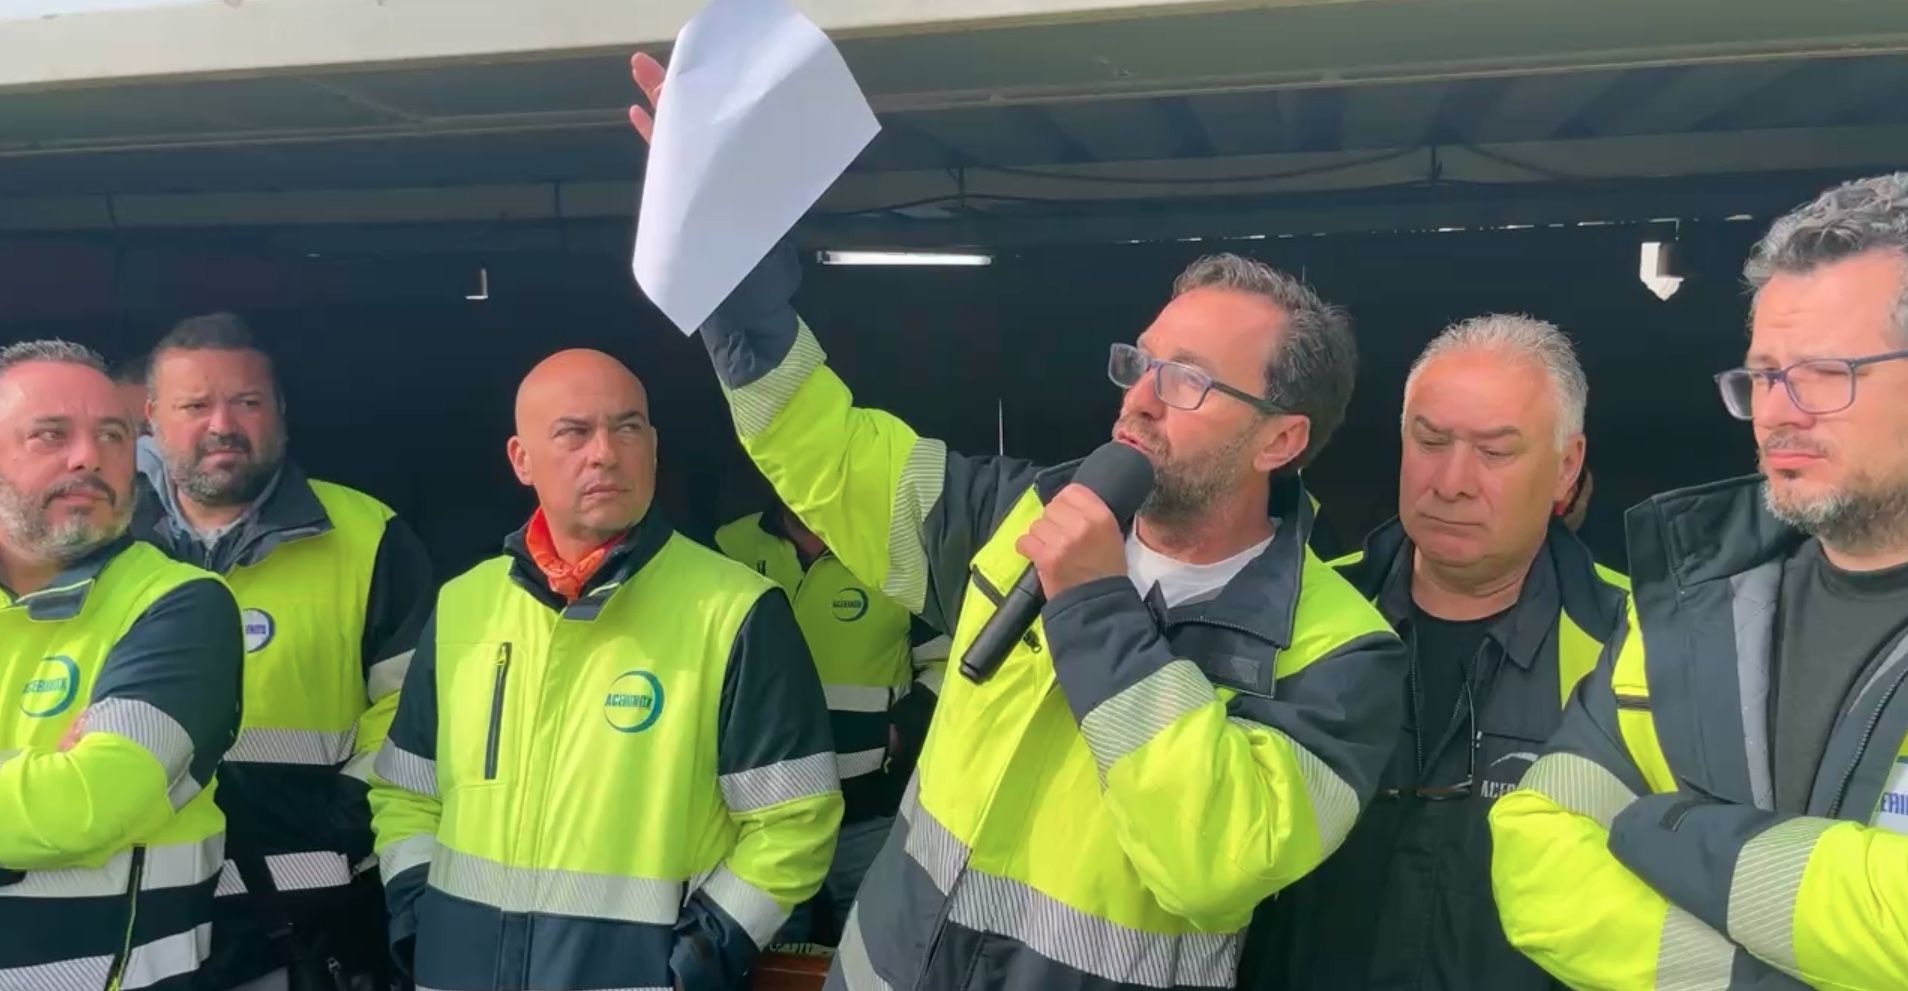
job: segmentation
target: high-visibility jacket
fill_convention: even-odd
[[[991,679],[979,685],[950,673],[897,828],[867,876],[831,973],[830,986],[860,989],[1231,987],[1241,934],[1256,904],[1311,871],[1345,836],[1389,755],[1399,719],[1403,648],[1376,609],[1304,546],[1312,508],[1297,481],[1278,486],[1270,508],[1279,525],[1271,545],[1218,594],[1168,610],[1147,604],[1123,574],[1056,596]],[[857,407],[787,303],[793,257],[777,251],[701,330],[729,398],[743,444],[784,501],[858,574],[951,635],[957,660],[1028,563],[1013,546],[1071,476],[1072,466],[1040,472],[1020,461],[960,458],[886,414]]]
[[[211,547],[204,546],[178,512],[175,493],[161,463],[145,463],[150,496],[134,532],[176,558],[221,574],[239,601],[245,634],[246,663],[244,721],[220,771],[220,802],[229,820],[228,858],[258,857],[275,888],[283,892],[306,892],[346,885],[355,865],[369,857],[372,842],[366,780],[392,716],[415,641],[429,610],[433,588],[428,560],[419,540],[383,503],[354,489],[307,478],[290,462],[252,509]],[[238,872],[228,865],[221,879],[220,894],[245,890]]]
[[[838,558],[826,551],[804,569],[795,545],[758,512],[734,521],[715,531],[716,546],[732,559],[754,568],[785,589],[820,677],[827,702],[845,803],[844,822],[894,815],[901,788],[886,775],[892,709],[908,695],[915,679],[910,644],[912,618],[905,608],[856,578]]]
[[[224,821],[214,798],[213,773],[239,722],[241,649],[238,610],[230,593],[214,575],[169,560],[149,546],[122,539],[67,568],[46,588],[20,597],[0,588],[0,687],[8,694],[0,712],[0,988],[63,991],[188,987],[209,948],[212,895],[222,857]]]
[[[655,510],[618,543],[573,603],[553,593],[518,531],[503,554],[446,584],[408,673],[396,720],[376,763],[372,801],[395,950],[421,986],[452,991],[731,987],[797,904],[820,888],[842,809],[821,687],[783,593],[759,575],[674,534]]]
[[[1794,988],[1876,989],[1908,987],[1908,636],[1875,657],[1832,732],[1804,815],[1773,811],[1767,695],[1775,645],[1782,566],[1805,539],[1766,512],[1760,479],[1749,477],[1659,496],[1630,511],[1626,521],[1635,593],[1610,652],[1574,697],[1550,748],[1491,813],[1494,889],[1509,941],[1566,984],[1585,989],[1708,988]]]
[[[1247,948],[1240,986],[1291,988],[1534,991],[1555,987],[1551,978],[1507,943],[1490,896],[1490,840],[1486,815],[1497,799],[1512,790],[1555,730],[1572,689],[1593,667],[1625,607],[1628,579],[1595,564],[1588,550],[1561,524],[1553,523],[1531,564],[1515,605],[1491,624],[1470,663],[1472,692],[1458,697],[1455,710],[1421,711],[1411,684],[1400,684],[1407,714],[1376,799],[1365,811],[1340,850],[1316,871],[1261,908]],[[1396,518],[1368,536],[1363,550],[1333,562],[1381,611],[1413,650],[1413,679],[1424,665],[1452,659],[1417,657],[1411,585],[1416,548]],[[1416,796],[1419,788],[1450,789],[1465,783],[1464,794],[1431,800]]]

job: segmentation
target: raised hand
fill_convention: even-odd
[[[647,142],[652,138],[655,120],[654,113],[660,102],[666,71],[661,63],[648,54],[638,53],[631,59],[631,72],[634,80],[649,106],[647,110],[640,104],[632,105],[629,109],[630,122],[639,135]]]

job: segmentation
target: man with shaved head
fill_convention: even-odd
[[[208,949],[212,901],[224,843],[225,821],[214,799],[213,772],[234,737],[239,718],[241,650],[238,608],[221,580],[127,537],[134,502],[134,426],[98,355],[65,341],[33,341],[0,348],[0,690],[7,694],[0,715],[0,988],[185,988],[193,986]]]
[[[570,350],[541,362],[520,385],[507,455],[519,481],[534,490],[539,505],[525,526],[505,539],[503,553],[446,584],[409,670],[395,723],[377,760],[372,801],[394,953],[420,985],[450,991],[675,987],[687,991],[738,988],[756,953],[824,879],[842,809],[823,692],[786,597],[771,581],[676,534],[653,506],[658,438],[642,383],[616,359],[596,351]]]

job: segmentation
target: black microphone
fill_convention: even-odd
[[[1003,598],[999,606],[964,653],[960,663],[961,674],[976,684],[990,678],[1035,620],[1046,602],[1037,572],[1030,564]],[[1139,451],[1120,442],[1110,440],[1084,460],[1072,481],[1086,487],[1105,503],[1123,527],[1134,516],[1155,485],[1153,464]]]

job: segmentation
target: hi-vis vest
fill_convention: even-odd
[[[909,640],[912,618],[904,608],[859,580],[833,554],[825,553],[804,572],[794,545],[763,530],[761,514],[750,515],[720,528],[714,535],[719,548],[732,559],[756,569],[786,590],[824,687],[836,742],[838,775],[845,783],[882,769],[888,746],[888,710],[908,693],[913,676]]]
[[[1758,480],[1746,478],[1665,494],[1631,510],[1626,520],[1636,589],[1611,657],[1586,681],[1547,752],[1492,812],[1493,882],[1507,936],[1546,970],[1572,986],[1746,989],[1908,987],[1908,636],[1902,636],[1873,659],[1833,727],[1803,815],[1774,810],[1768,696],[1775,655],[1782,569],[1803,538],[1767,515]]]
[[[225,577],[241,608],[246,652],[243,719],[238,740],[224,758],[222,803],[233,820],[233,834],[259,847],[274,887],[282,892],[342,886],[350,882],[353,864],[370,855],[371,836],[340,836],[338,805],[345,798],[333,776],[340,773],[364,781],[396,704],[387,702],[371,727],[360,725],[373,697],[394,693],[402,678],[402,665],[393,665],[389,684],[368,685],[362,658],[366,605],[379,546],[392,511],[376,499],[339,485],[308,480],[330,523],[326,530],[287,533],[260,561],[236,566]],[[220,895],[245,890],[242,880],[229,864],[219,882]]]
[[[202,788],[189,773],[172,784],[169,806],[151,809],[145,826],[123,846],[94,861],[37,870],[22,864],[24,878],[0,887],[0,988],[48,991],[113,987],[135,989],[188,982],[209,949],[212,890],[223,853],[224,821],[209,783]],[[204,571],[171,561],[151,546],[134,542],[109,560],[93,577],[5,601],[0,616],[0,770],[13,761],[61,759],[53,753],[83,712],[88,734],[113,733],[129,748],[168,730],[132,707],[115,706],[110,699],[88,713],[108,653],[151,605],[184,583],[212,578]],[[33,803],[62,801],[42,788],[29,794]],[[5,788],[31,788],[34,782],[0,778]],[[55,845],[73,838],[48,837]]]
[[[1170,903],[1132,865],[1142,837],[1160,829],[1209,837],[1210,872],[1238,871],[1228,851],[1251,839],[1264,844],[1263,823],[1238,821],[1227,807],[1126,809],[1111,814],[1101,798],[1111,774],[1164,773],[1164,766],[1137,773],[1105,759],[1120,748],[1164,748],[1152,761],[1179,764],[1178,774],[1232,777],[1250,773],[1212,750],[1205,719],[1226,723],[1225,706],[1239,689],[1215,683],[1219,706],[1175,712],[1198,696],[1166,694],[1153,710],[1104,705],[1102,722],[1078,723],[1056,679],[1043,621],[1037,620],[989,681],[979,684],[950,674],[898,824],[907,866],[872,870],[838,956],[847,988],[880,987],[873,961],[894,952],[933,952],[922,927],[935,917],[1020,943],[1017,954],[996,961],[1002,969],[1029,975],[1047,967],[1054,987],[1231,987],[1241,934],[1258,899],[1225,901],[1195,874],[1182,877]],[[1350,642],[1390,635],[1375,612],[1309,551],[1303,551],[1303,584],[1329,590],[1300,600],[1293,626],[1298,638],[1276,655],[1276,678],[1289,679]],[[1281,783],[1279,799],[1291,809],[1282,851],[1252,850],[1295,879],[1338,843],[1356,813],[1358,798],[1319,761],[1299,758],[1304,773]],[[1027,563],[1013,545],[1045,508],[1037,489],[1028,488],[975,558],[949,657],[961,658]],[[1265,727],[1241,722],[1259,747],[1296,749],[1289,739]],[[1151,817],[1150,824],[1125,821],[1127,815]],[[1226,638],[1232,631],[1217,627],[1204,632]],[[926,937],[926,949],[903,945]],[[1167,729],[1183,715],[1186,729]],[[1165,756],[1185,747],[1182,761]]]
[[[386,890],[427,862],[429,881],[415,901],[415,978],[421,986],[467,991],[477,988],[671,987],[670,957],[690,895],[700,892],[760,946],[821,881],[840,813],[830,754],[819,748],[803,759],[722,775],[719,732],[725,721],[779,728],[778,719],[723,712],[724,687],[739,633],[772,584],[679,536],[669,535],[634,572],[557,609],[512,578],[513,557],[493,558],[445,585],[438,599],[427,667],[414,667],[399,717],[401,729],[420,712],[435,720],[435,739],[403,749],[394,735],[378,759],[373,797]],[[756,748],[767,754],[785,743],[766,731]]]

